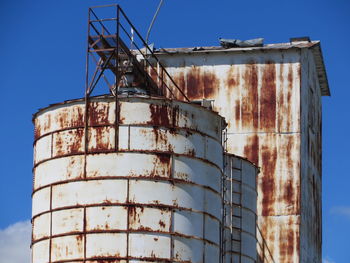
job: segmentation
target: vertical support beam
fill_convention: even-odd
[[[233,165],[233,161],[231,157],[230,162],[230,167],[229,165],[230,173],[230,234],[231,232],[230,239],[230,258],[231,263],[233,263],[233,258],[232,254],[233,248],[233,243],[232,239],[233,233],[233,227],[232,223],[233,217],[233,205],[232,207],[233,201],[233,173],[232,169]]]
[[[119,33],[120,27],[119,25],[120,21],[120,8],[118,4],[117,9],[116,32],[117,39],[116,48],[115,53],[116,51],[115,58],[116,58],[115,63],[115,84],[114,82],[115,88],[115,121],[114,125],[115,131],[115,151],[117,152],[119,148],[119,110],[118,91],[118,87],[119,69],[118,71],[119,65],[119,37],[120,31]]]
[[[90,21],[91,17],[90,16],[91,10],[89,7],[88,12],[88,23],[87,42],[86,63],[86,69],[85,90],[85,101],[84,122],[84,179],[86,176],[86,172],[85,174],[86,166],[86,156],[88,152],[88,134],[89,108],[89,64],[90,48],[89,44],[90,28]]]
[[[51,184],[50,187],[50,209],[49,207],[50,211],[50,230],[49,247],[49,263],[53,262],[52,261],[52,224],[53,222],[52,218],[53,214],[52,209],[52,188],[53,188]]]
[[[87,235],[86,231],[87,233],[86,226],[87,219],[86,212],[86,206],[84,206],[83,211],[83,239],[84,239],[83,242],[84,242],[83,249],[84,249],[83,254],[83,263],[87,262],[86,261],[86,253],[87,255],[86,251]]]

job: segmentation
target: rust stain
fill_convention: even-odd
[[[105,199],[103,203],[104,204],[112,204],[112,202],[110,200],[106,199]]]
[[[41,135],[41,127],[39,122],[38,119],[35,119],[34,124],[34,140],[38,139]]]
[[[261,232],[265,243],[263,254],[262,256],[269,259],[270,253],[270,251],[273,257],[275,254],[275,246],[274,248],[275,240],[275,235],[274,230],[276,226],[275,226],[274,222],[273,222],[269,219],[271,218],[265,217],[259,226],[261,228]]]
[[[216,93],[219,89],[220,82],[219,80],[214,73],[210,72],[206,72],[203,74],[204,90],[204,98],[208,98],[213,99],[216,94]]]
[[[55,156],[59,156],[67,154],[72,154],[81,153],[83,150],[84,129],[80,128],[78,129],[65,131],[56,133],[54,137],[55,138],[54,143]]]
[[[182,180],[188,180],[188,174],[184,173],[179,173],[178,171],[177,176],[178,178]]]
[[[83,237],[83,235],[80,235],[76,236],[76,239],[79,245],[82,241]]]
[[[295,116],[293,116],[292,99],[292,95],[295,88],[293,83],[294,79],[293,64],[286,64],[282,63],[280,66],[279,82],[281,87],[279,91],[278,101],[277,122],[277,127],[279,132],[287,131],[291,131],[296,127],[292,127],[293,124],[292,121]],[[285,74],[288,76],[285,78]]]
[[[84,121],[85,117],[84,114],[84,110],[80,107],[75,107],[73,110],[72,127],[83,127],[84,125]]]
[[[231,65],[229,70],[227,74],[226,85],[228,88],[229,89],[235,88],[236,87],[240,85],[240,81],[239,72],[236,72],[239,74],[236,74],[235,70],[234,65]]]
[[[203,80],[201,77],[200,72],[200,68],[195,66],[192,66],[190,70],[187,72],[186,76],[187,90],[186,88],[188,99],[193,100],[203,99],[203,95],[204,91],[203,92],[204,86]]]
[[[168,145],[166,146],[170,147],[169,143],[167,139],[167,136],[165,131],[157,128],[158,127],[154,127],[152,131],[155,137],[155,144],[157,148],[161,145]]]
[[[71,131],[68,132],[72,135],[71,145],[70,143],[68,152],[71,153],[77,153],[81,152],[82,144],[83,140],[83,136],[84,130],[82,129],[77,129],[75,132]]]
[[[177,105],[173,107],[172,112],[173,110],[172,115],[172,125],[173,127],[177,127],[179,126],[178,122],[179,124],[180,110],[178,105]]]
[[[295,199],[294,186],[293,181],[290,177],[286,182],[283,183],[283,195],[282,197],[284,201],[289,204],[295,204]]]
[[[298,231],[297,231],[292,228],[294,224],[292,217],[288,221],[287,225],[281,225],[281,228],[279,241],[280,253],[279,257],[281,262],[289,262],[291,258],[298,253],[299,255],[299,238],[296,238],[299,236]]]
[[[249,136],[246,144],[244,147],[244,156],[249,160],[255,164],[258,165],[259,163],[259,138],[257,134],[255,134],[250,136]]]
[[[110,107],[109,108],[109,104],[105,104],[97,102],[90,102],[89,107],[88,105],[89,117],[89,124],[90,126],[99,125],[106,125],[110,124],[108,119]]]
[[[276,182],[275,173],[276,165],[277,151],[276,147],[270,146],[272,145],[267,146],[263,145],[261,151],[261,165],[263,173],[263,177],[261,181],[262,203],[262,215],[265,216],[272,215],[274,211],[274,207],[273,206],[276,200]]]
[[[151,114],[151,119],[148,124],[154,125],[157,126],[163,126],[167,127],[171,126],[172,116],[172,110],[170,106],[166,105],[162,105],[150,104],[149,106]]]
[[[194,157],[196,155],[195,150],[196,149],[188,149],[186,154],[192,157]]]
[[[170,158],[171,158],[170,154],[158,154],[158,156],[160,163],[168,165],[170,165]]]
[[[84,113],[82,108],[78,106],[72,106],[72,108],[64,108],[58,111],[56,116],[55,114],[54,118],[55,116],[55,123],[59,124],[60,129],[66,128],[79,127],[84,127]]]
[[[48,114],[47,117],[46,121],[45,121],[43,129],[44,131],[48,131],[51,127],[51,114]]]
[[[300,184],[295,182],[295,178],[293,178],[293,175],[288,175],[287,179],[279,183],[283,188],[282,200],[279,200],[287,204],[290,208],[290,212],[294,214],[294,213],[298,213],[300,212],[299,195],[298,191],[299,187],[297,186]],[[291,171],[294,170],[294,162],[292,156],[294,140],[294,137],[290,137],[287,142],[286,144],[281,146],[283,148],[284,152],[283,157],[284,155],[286,166],[286,168]]]
[[[284,119],[287,121],[286,130],[289,131],[293,129],[291,119],[292,121],[292,106],[291,108],[292,102],[292,94],[294,89],[293,84],[293,78],[294,80],[293,71],[293,65],[291,64],[289,65],[288,74],[288,81],[287,96],[287,100],[285,104],[285,107],[286,109],[283,115]]]
[[[154,230],[149,227],[144,226],[140,225],[137,227],[135,225],[131,225],[131,226],[134,230],[138,229],[136,230],[143,232],[141,231],[148,232],[158,232],[156,231],[152,231]]]
[[[159,224],[161,228],[165,228],[166,226],[166,224],[161,220],[159,220]]]
[[[283,123],[286,119],[285,116],[286,108],[289,107],[289,103],[286,101],[285,100],[285,94],[284,89],[279,89],[278,98],[278,104],[277,123],[277,131],[280,132],[282,131],[283,127]],[[284,63],[281,63],[280,66],[279,77],[280,86],[283,86],[284,84],[285,79],[284,76]],[[286,92],[292,92],[291,90],[289,91],[289,90]]]
[[[235,119],[236,123],[239,123],[241,116],[241,104],[240,99],[236,99],[235,102],[235,106],[234,110],[235,114]],[[228,128],[232,127],[231,126],[231,122],[229,122]]]
[[[230,113],[229,118],[230,119],[231,117],[233,121],[229,121],[228,126],[229,130],[231,128],[233,124],[232,122],[236,123],[236,127],[238,127],[241,120],[241,107],[242,107],[241,103],[241,99],[237,92],[240,88],[240,80],[241,76],[238,67],[237,69],[235,65],[230,65],[229,69],[227,73],[227,77],[225,80],[225,88],[227,96],[227,102],[226,100],[227,105],[232,105],[230,101],[234,101],[234,107],[233,105],[232,116]]]
[[[150,174],[151,177],[157,177],[161,176],[166,177],[170,177],[171,165],[171,158],[170,154],[164,153],[160,153],[162,154],[157,154],[157,157],[154,162],[154,166],[153,170]]]
[[[242,96],[242,127],[253,131],[257,130],[258,126],[258,117],[259,113],[258,104],[258,74],[257,65],[252,62],[246,65],[246,68],[243,77],[247,93],[245,96]]]
[[[140,215],[137,210],[138,208],[135,206],[129,206],[128,213],[130,225],[133,229],[138,223],[140,223]],[[143,208],[142,207],[140,211],[143,212]]]
[[[185,75],[183,71],[182,71],[173,77],[173,79],[174,81],[183,92],[187,95],[187,87],[185,77]],[[184,97],[174,86],[171,90],[174,94],[177,99],[183,101],[186,99]],[[171,97],[170,92],[171,91],[166,90],[167,97]]]
[[[264,66],[260,98],[260,128],[265,131],[275,131],[276,115],[276,73],[275,64],[269,60]]]
[[[190,70],[186,73],[186,88],[185,90],[186,94],[190,100],[198,100],[206,98],[207,99],[213,98],[219,89],[220,80],[216,77],[215,73],[208,71],[202,71],[200,67],[192,66]],[[181,79],[183,75],[179,75],[176,79]]]
[[[94,137],[90,131],[88,140],[89,144],[89,151],[93,151],[91,152],[98,151],[109,150],[113,147],[112,143],[109,139],[110,129],[111,131],[110,127],[94,127],[93,130],[95,132]],[[91,146],[91,142],[95,142],[95,144]]]
[[[34,139],[38,139],[41,136],[45,134],[51,130],[52,121],[51,118],[51,113],[49,113],[44,115],[40,118],[38,118],[34,120]]]

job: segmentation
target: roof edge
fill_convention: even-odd
[[[326,69],[322,52],[320,40],[316,42],[318,43],[310,48],[314,56],[316,66],[316,70],[318,77],[319,83],[321,90],[321,95],[324,96],[331,96],[331,94],[328,81]]]

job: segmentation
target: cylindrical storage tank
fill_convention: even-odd
[[[68,101],[45,108],[34,115],[35,132],[34,153],[34,181],[32,219],[33,226],[32,241],[32,263],[61,262],[83,262],[87,263],[112,262],[218,262],[220,255],[220,226],[222,211],[221,183],[223,164],[223,151],[221,143],[221,137],[224,120],[214,112],[193,104],[157,98],[131,97],[118,99],[117,109],[114,97],[103,96],[90,98],[87,116],[85,113],[85,99]],[[88,127],[84,127],[85,117],[88,116]]]
[[[246,159],[231,154],[225,153],[224,158],[224,216],[223,245],[224,263],[230,263],[234,262],[245,263],[253,263],[257,262],[257,239],[256,235],[257,203],[257,189],[256,178],[258,171],[257,167]]]

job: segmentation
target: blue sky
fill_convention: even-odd
[[[0,244],[7,243],[10,247],[12,242],[4,242],[7,233],[17,227],[20,233],[25,233],[23,226],[28,224],[31,212],[33,126],[31,122],[32,114],[40,108],[52,103],[83,96],[84,90],[87,17],[87,7],[102,4],[119,3],[144,36],[159,0],[123,0],[119,1],[65,0],[56,1],[32,0],[0,0],[0,79],[1,101],[0,105],[1,119],[0,130],[1,146],[0,171],[0,201],[2,209],[0,216]],[[346,131],[350,128],[349,106],[350,90],[348,82],[350,53],[347,47],[350,42],[350,1],[343,0],[283,1],[253,1],[165,0],[150,37],[157,47],[176,47],[218,45],[218,37],[247,39],[264,36],[266,43],[288,42],[290,37],[303,36],[307,35],[312,39],[321,41],[332,97],[323,99],[323,253],[324,262],[350,262],[349,245],[350,227],[350,174],[348,169],[350,144]],[[0,261],[4,252],[0,251]]]

